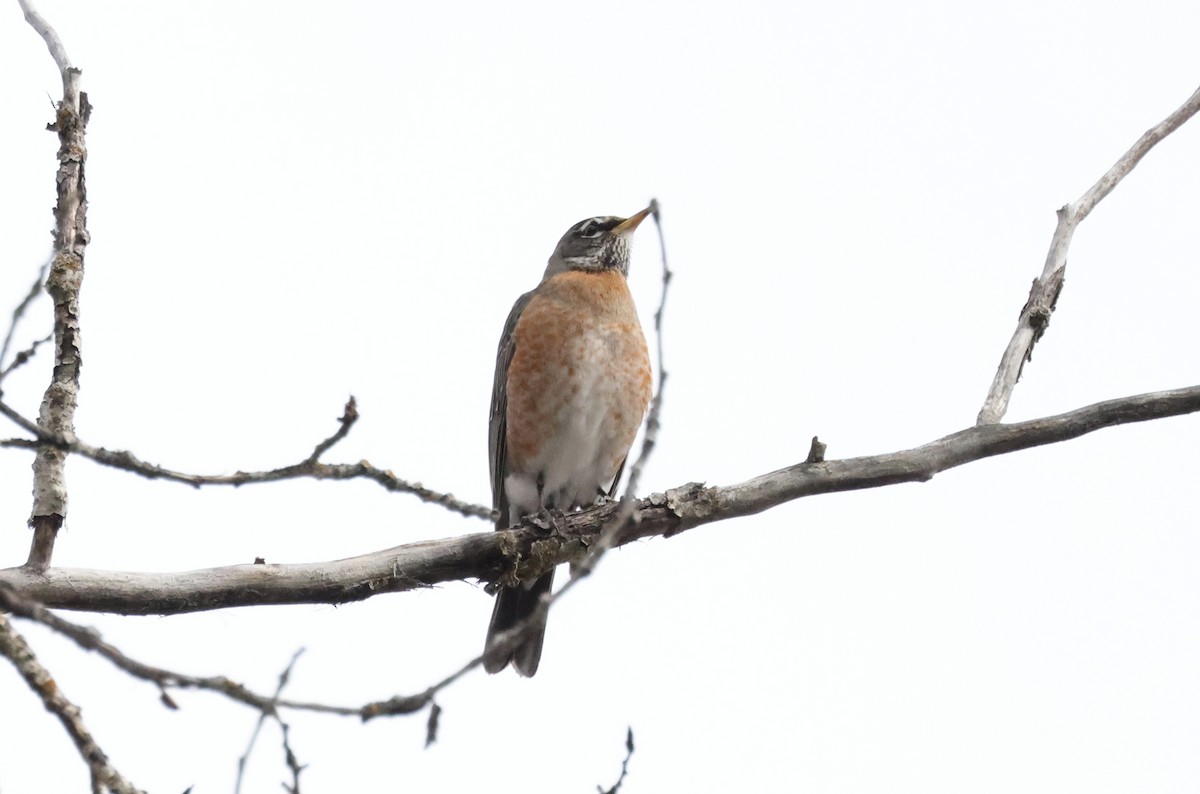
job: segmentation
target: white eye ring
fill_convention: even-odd
[[[578,235],[583,238],[591,239],[599,236],[602,231],[593,220],[587,220],[579,230]]]

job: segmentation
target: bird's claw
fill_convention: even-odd
[[[562,512],[546,507],[541,507],[537,513],[527,516],[527,520],[533,525],[547,532],[558,532],[561,526],[560,522],[564,516]]]

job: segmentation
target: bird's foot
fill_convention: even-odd
[[[620,501],[620,498],[612,496],[606,493],[600,492],[593,501],[593,507],[602,507],[614,504]]]
[[[548,532],[559,532],[561,525],[561,521],[564,517],[563,512],[547,507],[541,507],[537,513],[525,517],[530,523],[539,528]]]

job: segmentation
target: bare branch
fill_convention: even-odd
[[[451,674],[423,692],[413,695],[396,695],[387,700],[368,704],[362,708],[362,718],[364,722],[371,719],[384,716],[400,716],[412,714],[420,711],[427,705],[431,705],[431,713],[427,725],[426,748],[431,744],[431,736],[436,736],[437,722],[441,709],[433,700],[434,696],[482,664],[484,656],[480,655],[467,663]]]
[[[1145,132],[1131,148],[1091,187],[1075,202],[1059,209],[1057,225],[1041,276],[1034,280],[1028,300],[1022,309],[1016,330],[1005,351],[991,387],[977,418],[979,425],[999,422],[1006,413],[1011,396],[1026,361],[1031,360],[1032,350],[1046,329],[1063,285],[1068,250],[1076,228],[1156,144],[1180,127],[1200,110],[1200,88],[1185,103],[1160,123]]]
[[[633,738],[632,729],[630,726],[627,730],[626,744],[626,755],[622,763],[622,767],[619,778],[613,786],[606,790],[601,787],[597,786],[599,794],[618,794],[619,791],[627,775],[628,770],[628,766],[635,748]]]
[[[645,464],[656,445],[664,390],[668,375],[665,366],[663,335],[663,319],[669,287],[673,274],[669,268],[661,220],[661,209],[657,199],[653,198],[649,203],[659,239],[662,282],[659,304],[654,314],[658,367],[658,383],[646,417],[642,446],[630,472],[618,517],[589,549],[587,556],[573,564],[571,580],[548,600],[547,607],[573,586],[575,581],[590,574],[628,522],[637,520],[637,489]],[[524,622],[510,629],[515,635],[514,640],[522,639],[527,628],[537,624],[539,620],[530,615]]]
[[[50,25],[27,0],[17,0],[26,21],[44,40],[60,72],[65,75],[72,67],[64,46],[56,31]]]
[[[336,433],[320,443],[303,462],[266,471],[252,472],[239,471],[229,475],[203,475],[180,472],[141,460],[130,451],[110,450],[85,443],[73,434],[54,434],[40,428],[0,401],[0,413],[47,445],[88,458],[99,464],[128,471],[150,479],[163,479],[196,487],[209,486],[232,486],[304,478],[330,480],[369,479],[390,491],[414,495],[422,501],[438,505],[464,516],[492,520],[491,508],[459,500],[451,494],[439,492],[399,478],[389,470],[377,468],[365,460],[349,464],[322,464],[316,459],[345,436],[359,416],[351,398],[340,421],[341,425]],[[15,440],[0,442],[0,446],[38,448]]]
[[[57,106],[56,121],[48,127],[57,133],[59,139],[54,248],[46,288],[54,303],[55,364],[51,381],[43,398],[37,425],[43,430],[60,436],[72,433],[82,361],[79,316],[79,293],[84,271],[84,254],[90,238],[86,227],[87,207],[85,173],[86,150],[85,132],[91,108],[86,95],[80,89],[80,70],[72,67],[57,33],[26,0],[18,0],[28,22],[45,41],[62,75],[63,97]],[[43,445],[36,452],[34,464],[33,504],[29,523],[34,532],[27,565],[39,571],[49,566],[57,533],[67,516],[67,490],[65,480],[65,450]]]
[[[53,340],[53,333],[33,342],[30,347],[18,352],[14,357],[12,362],[6,367],[0,371],[0,381],[2,381],[14,371],[25,364],[34,357],[39,347]]]
[[[56,716],[65,728],[80,756],[90,769],[92,792],[112,792],[116,794],[140,794],[139,790],[117,772],[82,721],[80,710],[62,693],[53,677],[40,663],[22,636],[15,631],[5,616],[0,612],[0,655],[9,660],[33,692],[39,696],[47,710]]]
[[[49,260],[41,266],[37,277],[26,294],[13,311],[10,325],[3,342],[0,346],[0,367],[2,367],[12,343],[16,330],[28,309],[35,299],[41,294],[45,278],[50,264]],[[12,371],[25,362],[21,360],[21,354],[18,354],[14,362],[0,372],[0,382]],[[40,342],[34,344],[32,348],[25,352],[26,359],[33,354]]]
[[[264,723],[269,717],[274,719],[281,727],[286,762],[293,773],[293,785],[292,790],[298,793],[298,778],[303,766],[298,764],[288,742],[288,727],[279,717],[276,707],[280,701],[280,697],[290,678],[291,673],[298,659],[305,650],[301,647],[293,655],[285,668],[280,675],[275,693],[266,707],[261,710],[245,752],[238,760],[235,794],[240,794],[246,765],[253,750]]]
[[[299,764],[288,743],[288,725],[277,715],[280,708],[342,716],[353,716],[365,721],[379,717],[412,715],[431,705],[427,726],[426,748],[436,739],[437,725],[441,710],[433,700],[436,693],[452,684],[479,665],[481,660],[475,659],[435,685],[416,695],[397,695],[383,701],[374,701],[358,708],[284,699],[280,695],[303,648],[297,651],[280,677],[279,685],[272,697],[257,693],[223,676],[201,678],[158,668],[133,659],[102,639],[96,630],[63,619],[42,604],[21,595],[4,582],[0,582],[0,618],[5,610],[16,616],[37,622],[70,639],[83,649],[94,651],[126,673],[158,685],[162,702],[170,709],[179,708],[168,692],[168,688],[195,689],[217,693],[260,712],[260,718],[245,754],[239,762],[239,786],[245,764],[264,719],[269,716],[278,722],[284,735],[285,760],[293,776],[293,789],[298,789],[298,777],[304,766]]]
[[[426,739],[424,745],[426,749],[436,742],[437,738],[441,708],[436,702],[431,704],[430,713],[427,722]]]
[[[659,304],[654,314],[658,367],[658,384],[647,415],[642,447],[631,469],[623,499],[630,502],[636,497],[637,489],[643,469],[657,442],[657,433],[660,427],[660,418],[663,394],[668,375],[665,366],[663,335],[663,319],[669,287],[673,274],[669,269],[665,244],[665,238],[662,231],[660,206],[656,198],[651,200],[650,206],[655,223],[660,245],[660,256],[662,272],[662,286]]]
[[[291,746],[289,738],[290,730],[290,725],[277,715],[275,718],[281,729],[282,743],[286,766],[291,774],[292,780],[291,784],[283,784],[285,791],[289,794],[300,794],[299,777],[306,765],[300,763]]]
[[[223,676],[199,677],[179,673],[152,666],[133,659],[102,639],[95,629],[77,624],[60,617],[41,604],[21,595],[0,581],[0,611],[7,611],[16,616],[37,622],[66,637],[85,650],[94,651],[118,668],[135,677],[158,685],[164,704],[173,709],[178,708],[167,692],[167,688],[192,689],[212,691],[262,712],[268,712],[278,706],[308,711],[347,716],[362,716],[362,708],[346,707],[284,700],[256,693]]]
[[[528,523],[514,529],[413,543],[338,561],[284,565],[242,565],[166,574],[52,568],[42,574],[25,568],[0,569],[0,579],[23,595],[53,607],[130,614],[173,614],[259,604],[340,603],[365,599],[380,593],[419,589],[441,582],[471,579],[521,581],[532,579],[554,566],[577,558],[619,514],[620,504],[609,504],[564,516],[550,532]],[[614,547],[657,535],[669,536],[696,526],[761,512],[786,502],[808,496],[929,480],[939,472],[989,457],[1076,438],[1105,427],[1200,412],[1200,386],[1114,399],[1050,417],[1010,424],[976,425],[912,449],[879,455],[814,463],[802,462],[730,487],[689,484],[638,501],[639,521],[629,523],[614,540]]]
[[[305,462],[311,464],[316,463],[320,457],[337,443],[346,437],[359,417],[355,398],[351,394],[344,408],[343,414],[339,421],[340,425],[335,433],[317,445]]]

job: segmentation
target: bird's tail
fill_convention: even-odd
[[[503,670],[511,661],[518,674],[531,678],[537,671],[541,655],[546,625],[546,613],[537,619],[535,625],[529,627],[521,643],[504,656],[488,655],[486,648],[490,649],[495,638],[536,612],[539,600],[544,593],[548,593],[552,586],[554,574],[552,569],[528,586],[505,587],[497,593],[493,611],[487,634],[483,666],[488,673],[496,673]]]

